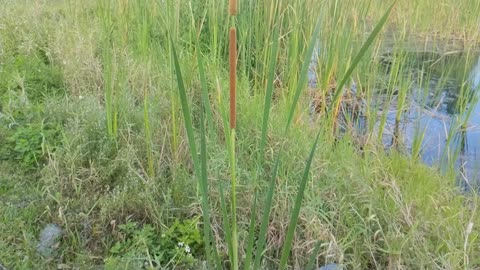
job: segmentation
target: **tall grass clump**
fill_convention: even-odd
[[[100,1],[101,5],[99,9],[103,24],[103,28],[108,30],[104,33],[103,42],[103,83],[105,103],[106,119],[108,135],[114,138],[117,136],[118,126],[118,88],[116,84],[117,81],[115,76],[116,72],[115,68],[118,67],[115,55],[115,41],[113,29],[114,25],[113,22],[112,5],[112,1],[108,0]]]
[[[236,124],[237,50],[237,29],[233,26],[229,29],[229,81],[230,95],[229,102],[230,116],[229,120],[230,136],[227,145],[229,156],[231,185],[230,218],[224,206],[224,228],[227,240],[229,259],[232,269],[239,269],[241,264],[238,258],[239,254],[237,220],[237,211],[236,149],[235,145],[236,137]],[[253,244],[256,224],[255,219],[256,206],[257,202],[256,195],[253,203],[251,221],[249,228],[247,249],[245,253],[246,258],[244,268],[251,269],[251,262],[254,255],[253,269],[259,269],[264,252],[264,245],[266,238],[266,230],[272,209],[279,164],[283,154],[281,147],[278,153],[265,197],[263,216],[260,225],[260,230],[257,239],[257,245]],[[177,55],[172,41],[174,63],[185,126],[196,173],[200,183],[202,205],[205,209],[203,218],[208,219],[209,208],[208,193],[208,179],[206,172],[205,153],[201,150],[202,162],[198,161],[192,121],[185,88]],[[319,129],[311,148],[295,199],[278,267],[280,269],[286,269],[301,208],[309,177],[311,165],[323,130]],[[277,24],[273,24],[272,46],[269,65],[265,70],[267,79],[260,147],[261,151],[259,160],[263,163],[263,154],[266,138],[266,132],[271,105],[273,85],[279,39],[279,18]],[[284,136],[288,136],[288,132],[291,126],[297,105],[302,92],[306,86],[308,70],[320,30],[321,21],[318,19],[304,56],[302,66],[285,125]],[[368,48],[372,45],[373,41],[385,24],[394,4],[392,4],[388,9],[360,50],[344,76],[340,85],[341,90]],[[207,225],[209,221],[205,220],[204,237],[207,244],[206,254],[218,254],[208,243],[210,243],[212,234]],[[202,109],[201,116],[201,148],[205,149],[205,126]],[[237,13],[237,1],[229,1],[229,15],[234,17]],[[214,262],[209,258],[209,265],[213,266]],[[315,258],[317,254],[312,254],[311,261]],[[221,199],[224,198],[222,188],[221,190]],[[203,69],[200,73],[203,82]],[[336,98],[340,95],[337,91]],[[233,25],[235,20],[231,18]],[[257,171],[257,177],[261,175]],[[224,199],[221,205],[225,205]]]

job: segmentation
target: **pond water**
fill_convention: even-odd
[[[401,148],[409,155],[413,149],[420,149],[419,154],[426,164],[439,167],[442,172],[447,172],[449,168],[455,167],[457,174],[458,184],[464,191],[479,190],[480,186],[480,107],[478,90],[480,89],[480,56],[456,54],[447,57],[435,53],[413,52],[406,52],[411,64],[406,68],[409,78],[408,93],[403,106],[403,111],[400,121],[396,121],[398,93],[386,94],[379,90],[374,102],[379,107],[383,108],[385,112],[379,112],[373,128],[373,134],[378,134],[382,129],[382,140],[386,149],[394,147]],[[316,75],[315,68],[318,62],[318,58],[312,57],[311,68],[309,75],[309,87],[316,87]],[[366,123],[365,112],[360,112],[356,119],[358,132],[365,132]],[[462,98],[468,96],[468,101],[464,102],[466,109],[458,109],[457,105]],[[388,64],[384,69],[387,77],[389,69]],[[386,125],[381,129],[382,117]],[[429,67],[428,71],[425,70],[425,65]],[[462,90],[467,94],[460,94]]]
[[[397,109],[394,96],[386,116],[386,123],[383,135],[383,142],[386,147],[392,147],[395,141],[399,141],[407,151],[411,152],[417,140],[421,140],[420,147],[420,154],[424,162],[430,165],[439,167],[443,173],[453,166],[457,169],[459,186],[465,191],[480,188],[480,103],[478,102],[480,85],[480,57],[475,57],[476,60],[473,65],[467,61],[459,60],[470,70],[464,79],[458,79],[453,75],[432,71],[428,77],[428,82],[418,83],[420,79],[412,83],[409,95],[400,121],[396,121]],[[465,110],[458,110],[457,104],[461,98],[462,86],[464,91],[469,91]],[[423,74],[419,69],[411,71]],[[448,61],[442,65],[449,65]]]

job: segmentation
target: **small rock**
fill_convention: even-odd
[[[341,269],[340,266],[336,265],[338,264],[332,263],[327,265],[326,265],[319,268],[316,270],[339,270]]]
[[[42,256],[47,257],[51,257],[54,250],[58,246],[60,238],[63,234],[63,230],[57,225],[53,224],[49,224],[41,231],[40,236],[40,240],[38,245],[37,246],[37,252],[41,254]]]

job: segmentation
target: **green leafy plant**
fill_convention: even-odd
[[[5,142],[0,147],[0,160],[11,160],[18,161],[24,168],[33,168],[45,161],[47,153],[54,151],[57,146],[61,144],[62,137],[61,134],[61,128],[56,122],[40,121],[38,122],[22,122],[10,129],[0,130],[6,134]]]
[[[135,222],[129,222],[119,225],[119,239],[110,249],[110,264],[128,261],[134,265],[144,266],[173,267],[180,269],[193,267],[197,262],[197,258],[202,256],[203,252],[203,242],[198,223],[198,218],[194,219],[186,219],[181,221],[177,219],[167,229],[160,231],[148,224],[141,227]]]

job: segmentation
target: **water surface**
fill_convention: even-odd
[[[381,137],[387,150],[393,147],[401,149],[407,154],[411,154],[413,150],[419,147],[419,155],[426,164],[438,167],[443,173],[455,168],[460,188],[466,191],[480,188],[480,105],[479,101],[480,79],[480,54],[475,55],[463,53],[445,54],[429,52],[403,52],[402,56],[407,64],[403,71],[402,79],[409,82],[407,98],[402,108],[403,112],[400,121],[396,121],[398,106],[398,93],[385,93],[381,88],[377,89],[374,102],[378,108],[383,108],[378,114],[373,131],[374,135],[380,133],[382,118],[385,124]],[[318,63],[318,57],[314,56],[311,61],[309,76],[309,86],[315,88],[317,84],[315,68]],[[367,125],[365,119],[365,112],[360,112],[356,118],[358,132],[363,133]],[[384,67],[384,79],[388,79],[391,67],[387,63]],[[354,82],[349,90],[355,94],[357,89]],[[464,107],[458,105],[463,101]],[[396,55],[385,55],[392,58]]]

